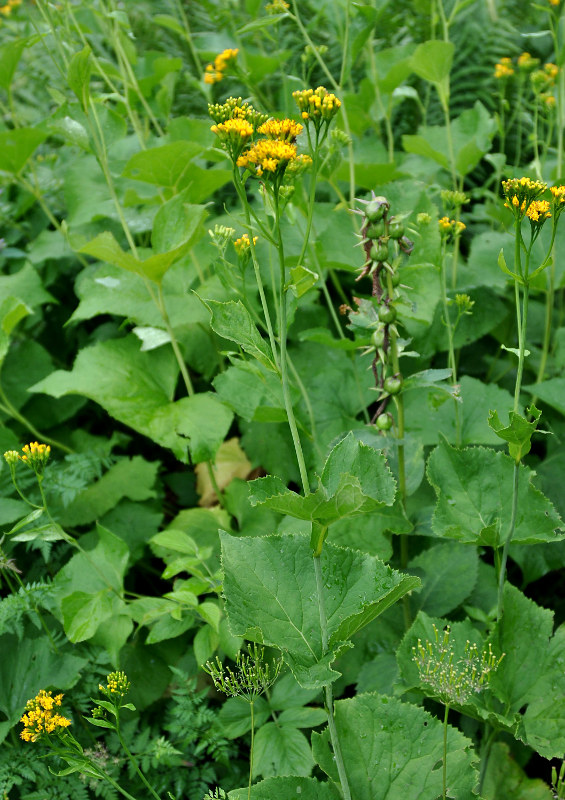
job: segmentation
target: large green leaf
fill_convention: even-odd
[[[247,800],[248,796],[253,800],[292,800],[339,800],[340,795],[335,787],[327,783],[322,783],[312,778],[285,777],[270,778],[252,786],[250,796],[247,787],[229,792],[228,796],[229,800]]]
[[[504,453],[484,448],[468,448],[461,450],[451,447],[445,440],[431,453],[427,467],[428,478],[436,492],[437,501],[432,524],[436,535],[455,539],[462,542],[498,547],[502,545],[509,529],[511,516],[514,461]],[[563,522],[549,499],[533,486],[531,470],[521,464],[519,471],[518,506],[513,541],[518,544],[534,544],[540,542],[558,541],[565,538],[565,530]]]
[[[422,578],[422,590],[413,596],[412,602],[432,616],[442,616],[449,613],[464,601],[473,591],[478,575],[478,554],[474,548],[465,548],[456,542],[446,542],[434,546],[422,552],[410,561],[408,570]]]
[[[304,497],[289,490],[279,478],[271,476],[250,482],[250,501],[252,505],[263,505],[278,512],[327,526],[343,518],[363,513],[371,512],[384,505],[393,505],[395,493],[395,481],[381,452],[361,442],[351,432],[331,450],[325,463],[317,491]]]
[[[8,91],[16,69],[22,53],[30,40],[25,38],[18,37],[18,38],[7,42],[0,47],[0,87]]]
[[[455,47],[453,43],[437,40],[431,40],[419,45],[416,49],[412,57],[412,70],[420,77],[430,82],[437,84],[443,84],[448,79],[452,64]]]
[[[33,311],[26,304],[17,297],[10,296],[4,298],[0,303],[0,366],[8,353],[10,341],[10,335],[18,323]]]
[[[365,694],[351,699],[336,701],[335,706],[335,720],[351,794],[356,800],[404,800],[416,797],[420,800],[435,800],[442,795],[443,724],[422,708],[413,706],[394,697]],[[448,797],[458,800],[471,800],[479,776],[473,765],[477,760],[472,748],[472,743],[455,728],[447,726],[447,777]],[[312,738],[314,756],[319,765],[332,779],[337,780],[335,760],[329,745],[328,731],[321,735],[314,733]]]
[[[221,533],[224,574],[224,591],[229,622],[233,633],[279,648],[299,683],[306,687],[320,687],[337,678],[338,674],[330,667],[336,657],[348,644],[346,640],[409,591],[419,585],[419,579],[401,575],[375,558],[359,552],[326,544],[321,556],[321,566],[324,584],[323,594],[328,623],[329,652],[323,653],[314,565],[308,538],[298,535],[245,539]]]
[[[141,352],[136,338],[131,336],[124,339],[101,342],[80,351],[70,372],[59,370],[33,386],[29,391],[40,392],[56,397],[72,394],[81,394],[100,404],[111,416],[173,451],[179,460],[186,461],[189,447],[194,461],[203,461],[212,458],[228,431],[233,415],[213,394],[194,395],[172,402],[178,369],[172,352],[155,351]]]
[[[565,416],[565,378],[553,378],[543,382],[524,387],[524,391],[528,392],[537,397],[542,401],[558,411]]]
[[[80,248],[78,251],[92,256],[99,260],[135,273],[156,283],[160,284],[165,274],[172,264],[182,256],[190,246],[191,242],[190,238],[167,252],[155,253],[147,258],[142,260],[130,253],[123,251],[111,232],[104,232]]]
[[[181,140],[139,152],[132,156],[124,168],[123,175],[131,179],[165,187],[173,188],[179,191],[186,187],[186,178],[192,159],[204,150],[203,144]]]
[[[539,643],[534,641],[531,645],[541,644],[544,648],[536,651],[541,663],[533,667],[534,676],[540,676],[530,693],[531,699],[523,719],[523,737],[525,741],[545,758],[561,758],[565,749],[565,626],[561,625],[547,647],[545,637]],[[530,627],[525,641],[530,642]],[[532,614],[530,609],[527,621],[531,618]],[[531,663],[524,666],[532,668]]]
[[[500,742],[494,742],[490,751],[481,796],[486,800],[503,800],[507,798],[514,800],[553,800],[554,796],[549,786],[541,778],[529,778],[516,759],[507,743]]]

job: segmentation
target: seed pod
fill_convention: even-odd
[[[390,376],[386,378],[383,385],[384,391],[391,395],[395,395],[399,393],[402,387],[402,378],[401,374],[396,376]]]
[[[369,224],[366,230],[365,235],[368,239],[375,240],[379,238],[384,235],[385,231],[385,223],[383,219],[379,220],[379,221]]]
[[[393,422],[391,415],[387,413],[382,413],[377,417],[375,422],[378,429],[382,431],[387,431],[391,429]]]
[[[384,327],[380,327],[374,331],[372,335],[372,345],[377,349],[383,347],[385,338],[385,332]]]
[[[395,307],[391,305],[382,304],[379,308],[378,311],[379,320],[385,324],[389,324],[395,321],[397,314]]]
[[[400,220],[394,218],[390,220],[388,233],[390,237],[397,240],[402,238],[404,234],[404,223]]]
[[[365,206],[365,214],[368,220],[372,223],[380,221],[383,217],[385,213],[390,207],[385,197],[375,197]]]
[[[388,242],[383,242],[379,241],[372,245],[370,251],[370,257],[373,262],[381,263],[388,260],[389,254]]]

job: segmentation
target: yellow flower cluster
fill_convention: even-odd
[[[315,90],[309,89],[293,92],[293,97],[301,113],[302,118],[307,122],[313,121],[317,130],[323,122],[329,123],[337,113],[341,106],[341,102],[335,95],[331,93],[323,86],[319,86]]]
[[[233,158],[236,159],[244,145],[253,134],[253,127],[246,119],[238,118],[233,118],[212,126],[211,131],[215,133],[219,138],[222,145]]]
[[[117,695],[120,697],[124,697],[127,693],[131,685],[124,671],[119,671],[108,674],[106,680],[108,685],[104,686],[99,683],[99,690],[104,694],[108,696]]]
[[[249,252],[251,245],[249,234],[245,233],[242,236],[234,241],[234,247],[238,256],[245,256]],[[255,236],[253,238],[253,246],[257,243],[259,237]]]
[[[463,222],[452,219],[451,221],[447,215],[438,220],[438,224],[441,235],[446,237],[452,234],[455,236],[459,236],[466,228],[466,226]]]
[[[260,140],[248,150],[241,154],[237,160],[237,166],[244,167],[254,170],[256,175],[260,177],[266,171],[273,174],[280,170],[284,170],[288,163],[297,158],[296,146],[282,141],[267,139],[265,140]]]
[[[208,104],[208,110],[210,115],[216,124],[221,123],[231,119],[239,119],[246,120],[256,128],[268,119],[268,115],[259,113],[252,105],[243,102],[241,97],[236,98],[231,97],[221,104]]]
[[[505,206],[514,212],[517,217],[521,218],[529,207],[531,203],[544,193],[547,189],[547,183],[537,180],[533,180],[528,177],[520,177],[507,180],[502,182],[502,186],[505,197]]]
[[[236,60],[239,49],[227,49],[215,57],[214,64],[210,63],[205,67],[204,82],[211,85],[221,81],[230,64]]]
[[[265,9],[268,14],[280,14],[286,12],[290,7],[289,3],[284,0],[271,0],[273,1],[266,4]]]
[[[528,207],[526,211],[526,216],[533,222],[541,224],[551,217],[550,204],[547,200],[534,200]]]
[[[277,139],[289,143],[293,143],[298,135],[302,132],[304,126],[290,119],[286,118],[281,120],[275,119],[270,119],[258,128],[258,133],[270,139]]]
[[[512,65],[512,60],[508,57],[503,57],[495,66],[494,73],[494,77],[498,79],[503,79],[511,77],[514,73],[514,69]]]
[[[12,467],[20,460],[36,472],[42,472],[50,455],[51,449],[49,445],[41,444],[36,441],[26,445],[22,449],[23,455],[14,450],[6,451],[4,457],[7,463]]]
[[[37,696],[26,703],[25,712],[20,721],[25,725],[20,735],[25,742],[34,742],[43,734],[59,733],[71,724],[70,720],[54,712],[56,707],[60,708],[63,694],[59,694],[53,697],[50,691],[41,690]]]
[[[14,8],[18,7],[21,4],[22,0],[8,0],[4,5],[0,6],[0,13],[4,16],[9,16]]]
[[[527,70],[532,69],[539,64],[539,59],[532,57],[529,52],[522,52],[518,58],[517,61],[518,68],[522,70]]]

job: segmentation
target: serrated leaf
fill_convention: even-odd
[[[478,555],[476,549],[462,547],[458,542],[445,542],[425,550],[409,562],[409,570],[422,578],[422,590],[412,596],[412,604],[433,616],[444,616],[464,602],[474,589],[478,574]]]
[[[280,800],[338,800],[341,796],[336,788],[331,783],[323,783],[313,778],[301,777],[279,777],[277,778],[269,778],[252,786],[249,795],[247,787],[229,792],[228,796],[229,800],[257,800],[272,800],[276,798]]]
[[[339,677],[331,665],[349,637],[408,592],[419,584],[419,579],[401,575],[372,556],[326,544],[321,556],[325,604],[328,620],[329,652],[323,654],[314,564],[307,536],[292,535],[249,539],[233,537],[226,533],[221,533],[226,609],[232,633],[279,648],[299,683],[306,688],[320,687]]]
[[[442,795],[443,726],[440,720],[420,708],[393,697],[369,694],[335,702],[335,720],[351,794],[356,800],[403,800],[416,797],[420,800],[435,800]],[[474,766],[477,760],[471,742],[455,728],[447,726],[447,784],[450,798],[457,800],[470,800],[479,775]],[[329,737],[326,733],[312,735],[314,757],[319,765],[333,780],[337,779],[335,760],[329,745]]]
[[[518,464],[523,457],[529,453],[531,448],[531,439],[536,430],[541,413],[533,404],[527,412],[535,418],[531,423],[523,416],[513,411],[509,413],[509,426],[504,426],[500,419],[496,410],[490,412],[488,421],[489,425],[502,440],[508,442],[509,454]]]
[[[277,371],[277,369],[269,343],[261,336],[250,314],[240,300],[223,302],[211,300],[204,300],[205,305],[210,309],[212,315],[210,323],[213,330],[220,336],[236,343],[246,352],[252,355],[264,366],[273,371]]]
[[[460,450],[450,446],[445,440],[431,453],[427,467],[428,478],[437,495],[437,502],[432,521],[434,533],[439,536],[456,539],[461,542],[499,547],[504,541],[510,526],[514,472],[514,461],[502,452],[483,448],[468,448]],[[541,541],[552,542],[565,538],[565,528],[551,501],[535,488],[532,482],[533,472],[521,464],[519,468],[518,507],[513,542],[517,544],[534,544]]]

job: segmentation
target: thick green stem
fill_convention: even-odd
[[[351,800],[351,795],[341,749],[337,728],[335,724],[333,704],[333,692],[331,682],[325,688],[325,695],[326,707],[328,715],[328,727],[335,760],[344,800]],[[321,556],[319,555],[313,558],[316,582],[320,621],[320,625],[322,646],[322,652],[325,656],[328,650],[328,634],[327,619],[323,591],[323,580],[321,562]]]
[[[518,497],[519,471],[520,464],[517,461],[514,465],[513,480],[512,498],[511,517],[508,532],[503,547],[498,578],[497,620],[500,621],[503,615],[503,596],[508,550],[514,533],[517,513]]]
[[[492,746],[497,733],[496,729],[492,728],[487,724],[485,724],[485,735],[486,734],[484,742],[481,747],[481,764],[479,777],[478,794],[481,796]],[[490,729],[489,733],[487,734],[486,732]]]

